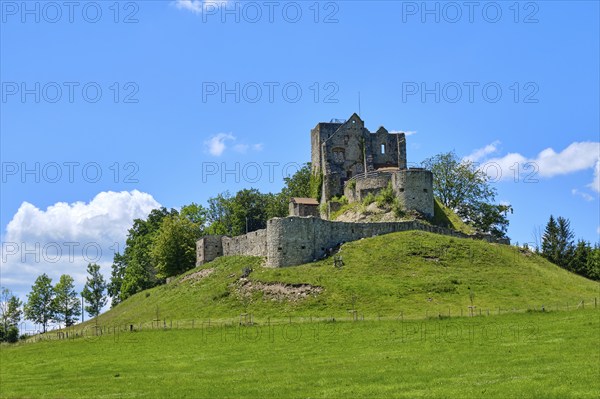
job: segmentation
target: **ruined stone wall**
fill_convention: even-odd
[[[397,172],[392,175],[392,186],[403,208],[409,210],[416,210],[430,217],[434,215],[433,175],[433,173],[422,169],[410,169],[408,170],[402,170]]]
[[[223,255],[226,256],[241,255],[262,257],[267,256],[266,244],[267,230],[265,229],[261,229],[247,234],[234,237],[222,237]]]
[[[322,161],[321,146],[325,140],[329,138],[341,125],[341,123],[319,123],[315,128],[311,130],[311,157],[312,173],[320,173],[322,170]]]
[[[287,218],[275,218],[268,221],[267,230],[267,267],[281,267],[292,266],[310,262],[326,256],[329,250],[343,243],[370,237],[402,231],[418,230],[458,237],[467,238],[471,236],[450,229],[427,225],[416,221],[400,222],[364,223],[333,222],[311,217],[307,218],[289,217]],[[491,242],[496,241],[490,236],[478,236],[471,238],[485,239]]]
[[[386,188],[391,180],[391,174],[387,173],[381,173],[374,176],[365,178],[360,176],[356,177],[352,185],[346,184],[344,191],[344,195],[348,200],[350,202],[362,202],[366,196],[370,193],[377,195],[382,189]]]
[[[308,263],[326,256],[330,250],[343,243],[355,241],[360,239],[402,231],[417,230],[457,237],[478,239],[505,244],[509,244],[509,240],[498,240],[488,235],[476,235],[470,236],[451,229],[427,225],[417,221],[397,222],[363,223],[333,222],[313,217],[287,217],[268,220],[266,229],[260,230],[241,236],[231,238],[223,236],[206,236],[197,242],[197,265],[201,265],[214,259],[219,256],[241,255],[267,257],[267,267],[285,267]]]
[[[410,169],[385,173],[387,172],[382,172],[371,174],[366,177],[358,176],[354,179],[352,184],[345,184],[344,193],[349,202],[361,202],[370,193],[377,195],[381,189],[387,188],[388,183],[392,183],[392,188],[403,209],[408,210],[416,210],[427,216],[432,217],[434,213],[433,176],[432,172],[422,169]]]
[[[223,255],[222,240],[223,236],[217,235],[211,236],[206,236],[197,241],[196,246],[196,266],[199,266],[203,264],[211,261],[218,257]]]
[[[323,182],[321,203],[325,202],[334,196],[339,196],[343,194],[345,182],[352,177],[364,172],[365,167],[370,172],[382,167],[398,167],[402,169],[406,169],[406,143],[404,133],[389,133],[385,128],[381,127],[373,134],[365,127],[364,122],[354,113],[350,119],[342,124],[334,123],[319,123],[311,132],[311,157],[313,174],[323,173]]]
[[[389,133],[384,127],[380,127],[375,133],[369,135],[371,142],[371,153],[373,156],[373,165],[375,169],[386,167],[395,167],[401,169],[406,169],[407,165],[406,152],[406,148],[405,133]]]

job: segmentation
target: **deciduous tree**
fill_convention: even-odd
[[[60,277],[59,281],[54,288],[54,297],[52,302],[53,318],[57,323],[65,323],[66,328],[73,325],[81,314],[81,305],[77,293],[74,288],[74,279],[70,276],[65,274]]]
[[[92,317],[97,317],[100,313],[102,309],[106,304],[107,298],[105,294],[106,286],[104,278],[100,272],[100,266],[94,263],[90,263],[87,267],[88,276],[83,290],[82,295],[86,302],[85,311]]]
[[[448,152],[426,159],[422,164],[434,174],[433,185],[434,195],[447,207],[453,210],[466,222],[482,232],[489,233],[497,237],[505,237],[509,222],[507,217],[508,213],[512,213],[511,205],[494,204],[496,190],[490,186],[489,178],[485,172],[478,168],[475,163],[465,160],[460,160],[454,152]]]
[[[115,253],[113,259],[113,263],[111,267],[111,274],[110,281],[107,286],[107,292],[111,299],[111,307],[115,307],[121,300],[121,288],[123,283],[123,279],[125,274],[125,269],[127,265],[124,256],[119,253]]]
[[[120,289],[120,300],[123,300],[136,293],[155,286],[160,282],[156,275],[157,271],[151,253],[154,237],[157,233],[164,218],[170,215],[178,215],[177,211],[173,209],[169,210],[162,208],[152,210],[146,219],[135,219],[132,227],[128,232],[123,260],[126,265]]]
[[[53,319],[53,308],[54,290],[51,284],[51,278],[44,273],[37,278],[32,287],[31,292],[27,295],[28,299],[25,305],[24,310],[25,317],[35,323],[41,324],[44,333],[46,332],[48,324]]]
[[[158,232],[154,238],[151,255],[156,266],[157,273],[157,277],[162,279],[179,274],[194,267],[196,258],[196,242],[200,237],[202,233],[201,227],[182,214],[178,215],[165,217]]]
[[[17,297],[8,289],[3,287],[0,291],[0,341],[5,340],[9,337],[11,329],[17,328],[22,316],[22,301]]]

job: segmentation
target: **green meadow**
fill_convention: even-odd
[[[490,316],[417,320],[292,323],[274,325],[260,324],[249,326],[214,324],[188,329],[146,330],[64,340],[54,340],[0,347],[2,360],[0,394],[4,398],[112,398],[154,397],[158,398],[271,397],[302,398],[395,397],[416,398],[447,397],[597,398],[600,391],[599,366],[600,313],[593,309],[564,312],[536,312]]]
[[[178,398],[255,397],[326,398],[370,397],[441,398],[465,397],[472,398],[597,398],[600,392],[600,337],[599,284],[568,272],[521,248],[419,232],[402,232],[344,244],[338,254],[344,262],[335,267],[332,257],[304,265],[279,269],[265,269],[259,257],[224,257],[185,273],[166,284],[134,295],[104,314],[66,330],[33,337],[16,345],[0,345],[0,398]]]

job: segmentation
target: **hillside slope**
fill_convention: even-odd
[[[450,228],[468,235],[474,234],[476,232],[474,228],[468,225],[453,211],[445,206],[435,197],[434,204],[434,215],[432,219],[427,220],[413,213],[407,213],[399,216],[394,212],[393,207],[389,204],[384,204],[381,206],[374,202],[367,206],[361,203],[352,203],[344,205],[336,212],[332,214],[331,220],[346,222],[384,222],[401,221],[418,220],[423,223],[430,224]]]
[[[366,317],[395,317],[401,313],[406,317],[422,317],[428,315],[467,313],[472,300],[477,309],[493,312],[544,306],[550,309],[575,305],[583,299],[589,301],[599,296],[599,284],[568,272],[550,263],[541,257],[514,247],[492,244],[481,241],[448,237],[424,232],[413,231],[396,233],[344,244],[339,252],[344,264],[341,268],[335,268],[333,258],[291,268],[271,269],[261,267],[262,259],[251,257],[223,257],[186,273],[167,284],[137,294],[99,317],[98,324],[140,323],[154,320],[226,319],[238,317],[242,313],[252,313],[256,317],[284,318],[288,316],[349,317],[348,310],[355,309]],[[246,279],[242,277],[244,267],[254,269]]]

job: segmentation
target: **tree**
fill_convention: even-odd
[[[583,240],[579,240],[573,251],[573,255],[570,260],[568,267],[569,270],[580,275],[587,277],[592,277],[588,275],[588,262],[592,254],[592,248],[589,242]]]
[[[197,226],[199,230],[203,230],[207,220],[207,210],[202,206],[195,203],[191,203],[182,207],[180,213],[181,216]]]
[[[209,226],[207,229],[207,234],[216,235],[225,235],[232,236],[232,224],[231,220],[232,214],[232,200],[228,191],[219,194],[215,197],[211,197],[208,201],[207,220]]]
[[[275,194],[270,193],[262,195],[264,199],[265,205],[265,214],[266,220],[276,217],[284,217],[288,216],[289,212],[289,204],[291,196],[282,192]]]
[[[231,222],[232,234],[235,236],[244,234],[261,229],[266,228],[267,217],[265,196],[256,189],[244,189],[237,192],[231,203]]]
[[[105,280],[100,272],[100,265],[90,263],[87,267],[88,276],[83,290],[82,295],[88,305],[85,306],[85,310],[92,317],[97,317],[100,313],[103,307],[106,305],[107,299],[105,294],[106,286]]]
[[[244,189],[237,192],[235,197],[231,197],[228,192],[221,194],[214,198],[209,199],[209,204],[207,220],[210,224],[207,230],[207,234],[235,236],[265,228],[268,217],[276,215],[278,211],[272,212],[270,216],[267,211],[269,203],[273,204],[272,194],[263,194],[255,189]],[[276,206],[271,209],[278,209]],[[287,215],[287,209],[284,214]]]
[[[569,267],[573,257],[575,247],[573,242],[574,238],[574,233],[570,227],[570,221],[562,217],[555,218],[551,215],[545,229],[542,239],[542,255],[551,262],[564,268],[571,270]]]
[[[509,222],[507,216],[508,212],[512,213],[512,207],[508,205],[499,205],[493,204],[496,194],[496,190],[490,186],[489,178],[483,170],[477,168],[474,162],[464,160],[460,160],[454,152],[447,152],[427,159],[422,163],[424,167],[432,171],[434,176],[433,183],[434,195],[447,207],[453,210],[466,222],[482,232],[489,233],[500,238],[505,236]]]
[[[558,264],[564,268],[568,268],[573,256],[574,248],[574,233],[570,227],[570,221],[562,217],[558,217],[557,222],[558,226],[558,239],[557,243],[558,257]]]
[[[162,279],[182,273],[194,267],[196,259],[196,242],[200,237],[202,233],[201,227],[182,214],[175,216],[169,216],[164,218],[157,234],[154,238],[151,254],[157,271],[157,277]]]
[[[16,342],[14,330],[17,331],[16,335],[18,339],[18,326],[22,316],[22,301],[17,297],[8,289],[2,288],[0,292],[0,316],[1,320],[0,329],[0,341]]]
[[[289,213],[289,202],[292,197],[311,197],[311,164],[306,162],[294,175],[283,178],[285,184],[280,193],[274,194],[263,194],[265,204],[266,220],[276,217],[286,217]]]
[[[81,308],[77,293],[74,288],[74,279],[70,276],[65,274],[60,277],[59,281],[54,288],[54,297],[52,302],[53,318],[56,322],[60,323],[64,322],[66,327],[73,325],[78,319],[77,317],[81,315]]]
[[[119,253],[116,253],[113,258],[113,263],[111,269],[111,276],[110,281],[107,286],[107,292],[111,299],[111,307],[115,307],[121,300],[120,296],[121,294],[121,289],[125,272],[126,264],[125,257]]]
[[[120,288],[120,300],[123,300],[136,293],[155,286],[160,282],[156,275],[157,271],[151,253],[154,237],[160,228],[163,219],[170,215],[179,215],[178,211],[172,209],[169,211],[164,207],[159,209],[155,209],[151,211],[146,219],[135,219],[132,227],[128,232],[124,254],[124,263],[126,264]]]
[[[285,177],[284,180],[285,185],[281,192],[281,193],[286,199],[286,206],[291,197],[303,197],[308,198],[311,194],[310,180],[311,178],[311,163],[306,163],[295,173],[291,176]]]
[[[52,305],[54,296],[54,290],[51,284],[51,279],[44,273],[35,280],[32,290],[28,295],[28,300],[24,308],[25,317],[35,323],[42,325],[43,331],[45,333],[49,322],[53,316],[53,309]]]
[[[474,227],[477,231],[487,232],[498,238],[506,237],[506,234],[509,222],[507,216],[508,213],[513,211],[511,205],[495,204],[489,204],[485,202],[474,202],[464,206],[458,213],[463,219],[467,223]]]
[[[587,262],[587,269],[586,273],[589,278],[600,282],[600,247],[598,243],[596,243],[589,256]]]
[[[489,186],[489,179],[485,172],[476,168],[475,163],[468,161],[461,161],[454,152],[449,152],[436,155],[427,159],[422,163],[424,167],[432,171],[434,176],[433,187],[434,193],[444,205],[454,210],[458,210],[461,206],[477,201],[483,201],[487,202],[492,201],[495,197],[495,190]]]
[[[545,228],[544,233],[542,236],[542,255],[552,263],[558,264],[558,226],[555,219],[551,214],[549,220]]]

